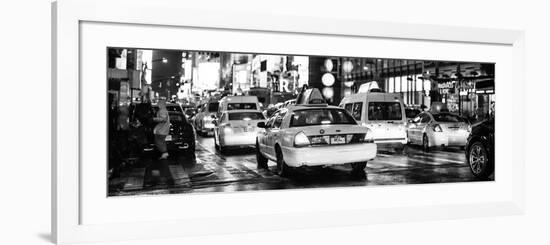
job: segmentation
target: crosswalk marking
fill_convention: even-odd
[[[438,157],[423,155],[416,155],[416,154],[412,156],[431,159],[435,160],[433,163],[445,162],[459,164],[464,164],[465,162],[463,161],[448,159]],[[410,160],[422,163],[431,163],[433,162],[428,162],[424,160],[420,160],[415,158],[410,158],[410,157],[406,160]]]
[[[135,168],[131,169],[126,179],[126,183],[124,185],[123,189],[125,190],[129,190],[142,189],[143,187],[145,172],[145,168]]]
[[[198,158],[197,159],[197,164],[200,164],[214,173],[218,180],[229,181],[234,181],[239,179],[236,177],[227,170],[225,166],[221,166],[218,164],[214,162],[205,162]]]
[[[187,186],[191,187],[190,179],[189,178],[188,174],[179,163],[176,165],[170,165],[169,168],[171,176],[174,181],[174,185],[177,186]]]

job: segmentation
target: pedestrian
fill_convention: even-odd
[[[157,123],[153,131],[155,144],[161,155],[160,159],[167,159],[169,155],[167,151],[166,138],[169,133],[170,123],[169,114],[166,107],[166,98],[161,98],[158,102],[159,109],[156,115],[153,119],[154,122]]]

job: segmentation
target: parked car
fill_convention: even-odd
[[[293,99],[285,101],[283,107],[287,107],[291,105],[295,105],[296,103],[296,99]]]
[[[230,111],[226,111],[221,114],[220,118],[214,121],[215,126],[214,133],[214,138],[215,146],[223,155],[228,148],[239,148],[254,147],[257,133],[261,128],[256,127],[258,122],[265,122],[265,118],[259,110],[232,110]]]
[[[419,107],[413,106],[409,106],[405,107],[405,115],[407,120],[413,120],[416,116],[422,112],[422,111]]]
[[[474,176],[479,179],[488,179],[494,172],[494,161],[495,157],[494,144],[494,119],[489,119],[474,126],[468,138],[467,143],[465,148],[466,160]]]
[[[438,112],[434,113],[428,112],[422,112],[414,119],[410,123],[407,130],[408,139],[410,144],[414,144],[421,145],[425,151],[429,151],[433,147],[437,146],[446,147],[453,146],[464,147],[471,129],[469,122],[465,119],[457,115],[447,112]]]
[[[402,151],[407,142],[406,125],[407,121],[402,96],[396,93],[385,93],[380,90],[376,89],[371,91],[348,95],[341,101],[340,106],[345,109],[362,125],[369,128],[372,131],[375,144],[376,143],[390,146],[400,153]]]
[[[193,104],[182,104],[182,108],[187,119],[193,118],[195,115],[197,110],[195,105]]]
[[[187,119],[182,108],[179,104],[171,103],[166,105],[166,107],[169,113],[170,125],[169,136],[168,134],[166,138],[167,146],[168,150],[172,152],[182,153],[194,156],[195,150],[195,131],[191,123]],[[155,114],[159,109],[158,105],[153,105],[152,108]]]
[[[261,113],[265,116],[263,117],[269,118],[279,109],[273,105],[271,105]]]
[[[195,115],[193,120],[194,124],[197,134],[204,135],[213,135],[213,131],[215,126],[212,122],[214,120],[211,115],[216,115],[217,111],[218,113],[219,104],[217,100],[211,100],[207,102],[200,105],[197,110],[197,114]]]
[[[219,102],[218,112],[216,116],[219,117],[223,112],[233,110],[260,110],[261,106],[257,97],[255,96],[227,96],[222,98]]]
[[[300,104],[278,110],[266,123],[259,122],[258,127],[264,129],[258,132],[256,142],[256,155],[259,168],[267,168],[267,161],[271,160],[277,162],[277,173],[282,176],[287,176],[292,169],[298,167],[339,165],[351,163],[353,176],[364,176],[364,171],[367,162],[375,158],[377,149],[372,137],[373,133],[370,129],[360,126],[357,122],[348,112],[341,108],[324,104]]]

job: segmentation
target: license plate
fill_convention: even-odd
[[[244,132],[254,131],[252,130],[255,129],[251,126],[247,127],[243,127]]]
[[[167,135],[166,137],[166,141],[172,141],[172,136],[171,135]]]
[[[344,144],[346,143],[346,139],[345,136],[331,136],[331,144]]]
[[[329,136],[319,136],[315,137],[312,137],[311,139],[311,143],[314,144],[328,144],[329,140]]]

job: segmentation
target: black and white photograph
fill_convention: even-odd
[[[176,50],[127,47],[108,47],[106,51],[107,67],[105,97],[107,101],[107,160],[108,197],[118,196],[280,190],[292,189],[450,183],[495,180],[494,120],[495,116],[495,63],[437,60],[419,60],[373,57],[350,57],[295,54],[249,53],[204,50]]]

